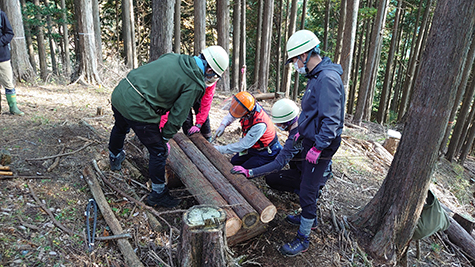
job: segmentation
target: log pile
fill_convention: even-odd
[[[167,164],[180,179],[187,189],[201,205],[211,205],[221,207],[226,214],[225,230],[226,236],[230,245],[245,241],[264,232],[266,224],[274,218],[277,211],[275,207],[254,184],[242,175],[231,174],[232,164],[221,154],[200,134],[193,135],[189,138],[181,133],[177,133],[169,143],[171,147]]]

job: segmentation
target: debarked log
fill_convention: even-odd
[[[191,161],[173,139],[169,140],[170,148],[167,164],[168,163],[173,170],[180,178],[187,189],[200,204],[206,204],[221,207],[229,206],[224,198],[217,192],[211,184]],[[227,218],[225,226],[226,234],[227,237],[234,235],[242,226],[242,221],[232,209],[228,208],[224,208]]]
[[[239,174],[231,174],[230,171],[234,166],[200,134],[195,134],[190,136],[190,140],[194,143],[209,160],[228,180],[237,190],[256,210],[260,214],[260,218],[263,223],[267,223],[274,219],[277,209],[254,184],[243,175]]]
[[[190,208],[183,216],[183,223],[178,254],[180,261],[180,266],[185,267],[197,267],[206,266],[215,267],[228,266],[226,259],[227,247],[226,238],[224,232],[224,226],[226,219],[225,212],[220,208],[210,205],[200,205]]]
[[[222,197],[223,197],[241,219],[243,224],[243,228],[251,228],[257,225],[259,219],[259,215],[257,212],[248,202],[231,184],[222,174],[191,141],[189,138],[182,133],[177,133],[173,138],[185,153],[208,180]]]

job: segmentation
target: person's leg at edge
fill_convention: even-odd
[[[120,113],[116,108],[112,106],[113,111],[115,120],[114,125],[111,131],[109,143],[108,147],[109,149],[110,168],[114,171],[116,170],[120,170],[122,161],[125,159],[124,142],[126,136],[130,131],[130,127],[126,119]]]
[[[5,89],[5,93],[6,97],[9,107],[9,112],[14,115],[18,115],[23,116],[24,114],[17,106],[16,90],[15,90],[13,82],[13,73],[10,60],[2,62],[0,62],[0,83]]]
[[[171,208],[180,204],[180,200],[170,195],[165,179],[165,170],[166,160],[168,156],[168,149],[166,144],[163,140],[158,125],[152,124],[145,124],[142,123],[132,126],[132,128],[139,138],[142,143],[146,146],[150,154],[149,163],[149,175],[152,182],[152,191],[145,202],[150,206],[161,206]]]

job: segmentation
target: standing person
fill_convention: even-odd
[[[16,95],[16,91],[14,87],[13,80],[13,71],[11,65],[10,43],[13,38],[14,34],[10,23],[5,13],[0,9],[0,83],[5,89],[5,93],[9,107],[9,112],[14,115],[18,115],[23,116],[24,112],[20,111],[17,106]]]
[[[208,141],[211,141],[212,137],[209,117],[209,113],[214,95],[217,81],[215,80],[211,80],[208,82],[206,82],[206,86],[205,92],[201,100],[197,101],[193,106],[189,113],[187,118],[182,126],[183,132],[190,135],[200,132]],[[163,127],[168,119],[168,113],[163,115],[160,122],[160,129]],[[193,125],[193,110],[196,115],[196,119]]]
[[[332,157],[340,147],[344,118],[345,90],[340,76],[343,72],[340,65],[332,63],[328,57],[321,57],[318,46],[320,42],[313,32],[306,30],[301,30],[294,33],[289,39],[286,45],[288,56],[287,64],[291,62],[299,73],[304,75],[308,80],[301,104],[302,111],[298,120],[298,132],[294,138],[296,146],[303,146],[302,154],[306,156],[302,164],[302,168],[299,198],[302,211],[298,216],[288,215],[286,220],[300,225],[296,237],[290,242],[283,245],[279,250],[284,256],[294,256],[308,250],[310,232],[316,218],[316,202],[319,196],[320,189],[326,184],[324,173]]]
[[[227,68],[229,63],[228,54],[221,46],[211,46],[204,49],[199,56],[193,56],[170,53],[162,55],[159,59],[130,71],[114,90],[111,97],[112,107],[115,119],[115,123],[111,132],[109,144],[111,170],[121,170],[121,162],[125,159],[124,142],[126,135],[132,128],[139,139],[147,148],[150,153],[149,164],[149,173],[152,183],[152,191],[145,202],[150,206],[156,206],[173,207],[178,205],[180,201],[169,194],[169,191],[165,183],[165,166],[169,149],[168,140],[174,136],[185,120],[193,104],[203,96],[206,84],[219,78]],[[161,131],[159,127],[161,116],[169,112],[168,120]]]
[[[239,119],[242,129],[242,137],[238,142],[222,146],[214,146],[221,154],[227,154],[236,153],[231,160],[232,165],[239,165],[245,168],[252,168],[272,162],[283,148],[279,142],[275,128],[267,113],[249,92],[238,92],[233,98],[229,112],[223,119],[216,132],[216,136],[221,136],[224,132],[225,128],[231,124],[234,120]]]

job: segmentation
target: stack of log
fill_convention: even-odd
[[[225,230],[228,244],[232,245],[249,239],[260,234],[265,231],[265,225],[273,219],[277,211],[275,207],[254,184],[242,175],[229,173],[233,166],[226,157],[221,154],[200,134],[196,134],[189,137],[179,132],[169,143],[171,147],[167,163],[198,202],[203,205],[211,205],[223,208],[226,215]]]

